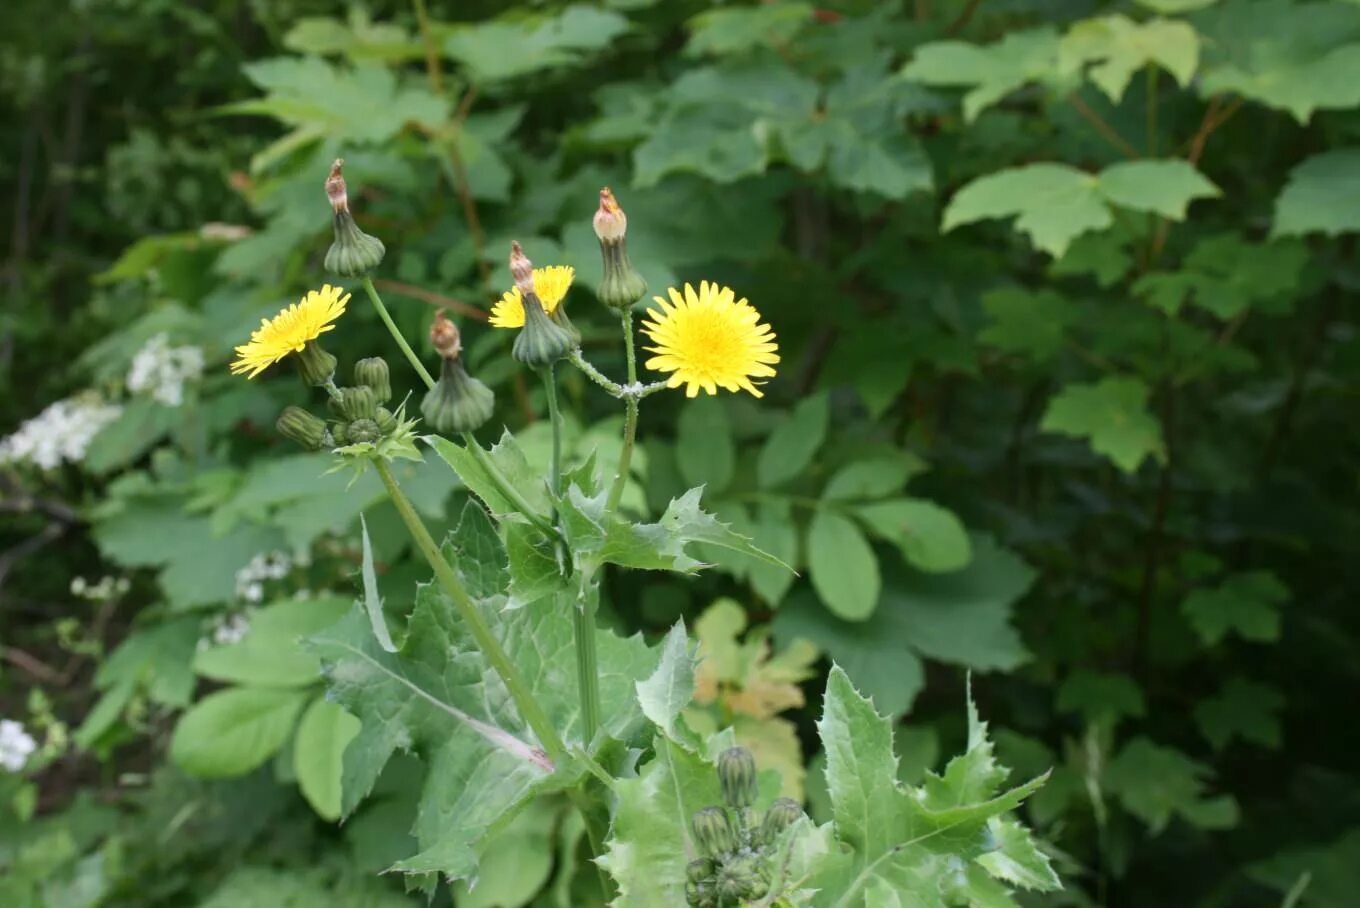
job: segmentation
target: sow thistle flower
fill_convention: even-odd
[[[545,312],[550,316],[554,315],[574,280],[575,269],[570,266],[549,266],[532,269],[533,288]],[[522,294],[518,285],[505,292],[493,307],[488,322],[494,327],[511,329],[524,327],[525,321],[525,311]]]
[[[745,390],[758,398],[764,396],[752,379],[768,379],[776,374],[772,365],[779,362],[775,335],[769,325],[761,322],[760,313],[743,298],[738,300],[731,288],[704,281],[697,291],[687,282],[682,291],[669,288],[669,300],[654,296],[661,310],[649,310],[641,329],[655,344],[644,349],[656,355],[646,361],[647,369],[670,374],[667,386],[673,388],[686,385],[686,396],[693,398],[702,389],[713,396],[719,387],[729,391]]]
[[[351,295],[328,284],[318,291],[310,291],[300,302],[289,306],[271,319],[263,319],[260,328],[254,331],[249,342],[236,348],[237,358],[230,366],[232,374],[245,374],[252,379],[291,353],[299,353],[298,364],[305,380],[311,385],[324,385],[333,375],[337,361],[316,343],[317,338],[335,327],[332,323],[343,314]]]

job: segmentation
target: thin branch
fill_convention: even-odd
[[[946,36],[953,36],[957,34],[969,23],[977,8],[978,8],[982,0],[969,0],[964,8],[945,30]]]
[[[40,681],[50,684],[60,684],[63,675],[34,656],[15,647],[0,647],[0,656],[18,668]]]
[[[1139,158],[1140,154],[1134,146],[1118,134],[1116,130],[1095,111],[1090,108],[1075,92],[1068,95],[1068,100],[1082,117],[1086,119],[1096,130],[1105,139],[1128,158],[1133,159]]]
[[[450,309],[467,317],[485,322],[488,318],[486,310],[469,303],[453,298],[413,285],[389,279],[374,279],[374,284],[384,290],[389,290],[396,294],[420,301],[437,307]]]

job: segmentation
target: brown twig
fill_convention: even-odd
[[[946,36],[953,36],[959,33],[970,21],[975,12],[980,5],[981,0],[969,0],[964,8],[945,30]]]
[[[472,304],[413,285],[389,279],[374,279],[374,284],[381,289],[389,290],[396,294],[420,301],[439,308],[446,308],[473,319],[485,322],[489,317],[487,311]]]
[[[1068,100],[1078,112],[1084,118],[1091,124],[1102,137],[1127,157],[1133,159],[1139,158],[1140,154],[1134,146],[1126,140],[1107,122],[1081,99],[1077,93],[1068,94]]]
[[[412,0],[424,49],[426,61],[427,76],[433,91],[437,95],[442,94],[442,77],[438,50],[434,42],[429,25],[429,19],[424,0]]]
[[[15,647],[0,647],[0,656],[18,668],[40,681],[50,684],[59,685],[62,679],[61,674],[34,656]]]

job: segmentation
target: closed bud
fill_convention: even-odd
[[[326,191],[333,210],[334,240],[326,255],[324,263],[326,269],[343,277],[357,277],[367,274],[381,263],[385,254],[385,247],[381,240],[363,232],[356,224],[349,209],[346,186],[342,173],[343,159],[336,159],[326,182]]]
[[[441,434],[473,432],[492,417],[494,409],[494,392],[483,383],[469,375],[459,359],[445,358],[440,378],[428,392],[422,402],[421,409],[427,423]]]
[[[686,870],[687,879],[692,882],[699,883],[712,877],[715,870],[715,866],[714,861],[708,858],[702,858],[688,863]]]
[[[797,801],[786,797],[781,797],[772,803],[765,815],[759,833],[760,842],[767,845],[774,843],[780,834],[790,825],[803,815],[802,807]]]
[[[721,808],[711,807],[700,810],[694,815],[691,822],[693,834],[702,853],[709,858],[719,858],[736,850],[737,846],[737,836],[726,811]]]
[[[323,445],[326,433],[326,425],[322,419],[297,406],[288,406],[281,413],[276,423],[277,430],[285,437],[295,442],[308,451],[318,451]]]
[[[457,358],[462,351],[460,333],[457,327],[447,316],[445,311],[441,309],[436,314],[435,319],[431,326],[430,337],[432,345],[442,358],[449,359]]]
[[[390,434],[393,430],[397,428],[398,422],[395,416],[391,411],[384,407],[379,406],[376,411],[375,420],[381,432],[385,435]]]
[[[768,893],[770,881],[768,870],[762,858],[754,855],[745,855],[726,862],[719,871],[717,879],[718,895],[725,899],[754,899],[763,897]]]
[[[293,359],[303,380],[310,386],[317,387],[326,385],[333,380],[337,363],[336,358],[319,345],[316,340],[306,342],[302,350],[295,355]]]
[[[392,396],[389,367],[385,360],[380,357],[370,357],[358,361],[354,367],[354,380],[356,385],[366,386],[372,390],[378,402],[383,403],[387,402]]]
[[[717,760],[717,767],[723,798],[730,807],[737,808],[751,807],[757,795],[757,780],[755,763],[751,752],[743,747],[733,747],[720,754]]]
[[[384,435],[376,420],[371,418],[360,418],[353,420],[346,424],[345,429],[347,444],[377,443]]]
[[[569,318],[566,312],[566,302],[564,298],[557,306],[549,317],[552,321],[565,331],[571,340],[572,350],[580,347],[582,336],[580,332]]]
[[[603,263],[603,278],[597,290],[597,297],[608,307],[621,311],[629,308],[644,296],[647,290],[646,282],[631,264],[626,247],[627,218],[608,187],[600,190],[600,206],[594,218],[595,231],[600,243]]]
[[[363,419],[376,421],[378,404],[377,397],[372,389],[364,384],[356,387],[347,387],[340,390],[340,408],[344,416],[351,421]]]
[[[532,263],[527,257],[518,241],[512,241],[509,262],[509,268],[516,287],[520,290],[521,294],[526,296],[534,292],[533,269]]]
[[[543,369],[568,356],[577,345],[570,332],[547,315],[532,288],[528,293],[522,293],[522,301],[525,313],[525,322],[512,346],[512,356],[520,363],[534,369]]]

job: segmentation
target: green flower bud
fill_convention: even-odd
[[[710,858],[702,858],[691,862],[687,865],[686,872],[688,880],[695,883],[702,882],[709,879],[713,876],[715,869],[715,864]]]
[[[314,451],[319,450],[323,445],[326,433],[326,425],[322,419],[297,406],[288,406],[283,410],[276,423],[277,430],[285,437],[297,443],[307,450]]]
[[[494,408],[494,392],[480,381],[468,375],[460,359],[444,359],[440,378],[422,401],[421,409],[427,423],[440,433],[445,434],[475,431],[492,416]]]
[[[699,848],[704,855],[711,858],[718,858],[737,850],[737,836],[726,811],[717,807],[710,807],[701,810],[694,814],[691,823],[693,833]]]
[[[337,158],[326,182],[326,191],[332,205],[334,217],[334,240],[326,255],[324,263],[327,270],[344,277],[358,277],[366,274],[380,264],[385,254],[385,248],[381,240],[365,233],[358,228],[349,210],[346,185],[341,172],[343,161]]]
[[[351,421],[362,419],[371,420],[376,420],[377,414],[377,397],[372,388],[364,385],[353,387],[347,387],[340,390],[341,398],[339,403],[341,411],[346,418]]]
[[[346,427],[347,444],[376,443],[384,436],[375,420],[367,418],[352,420]]]
[[[645,281],[632,265],[626,250],[627,217],[615,199],[610,189],[606,187],[600,190],[600,206],[594,218],[594,227],[601,249],[603,264],[603,279],[597,291],[598,298],[608,307],[621,311],[629,308],[645,295],[648,286]]]
[[[376,413],[375,420],[381,432],[385,435],[390,433],[397,427],[398,423],[397,419],[391,411],[384,407],[378,407]]]
[[[357,361],[354,367],[354,378],[355,384],[369,387],[374,393],[378,402],[383,403],[387,402],[392,396],[389,367],[385,360],[380,357],[371,357]]]
[[[336,422],[330,427],[330,431],[333,442],[337,447],[344,446],[349,443],[348,424],[343,422]]]
[[[763,859],[754,855],[745,855],[728,861],[719,869],[717,880],[718,895],[727,899],[752,899],[764,897],[769,891],[770,880],[768,870]]]
[[[717,760],[717,769],[724,800],[730,807],[737,808],[750,807],[755,801],[758,791],[755,762],[750,751],[743,747],[733,747],[720,754]]]
[[[582,336],[580,331],[570,320],[566,312],[566,301],[562,300],[549,318],[560,327],[567,332],[572,344],[572,349],[580,348]]]
[[[547,315],[536,295],[532,293],[523,294],[523,304],[525,312],[525,323],[513,343],[512,355],[520,363],[535,369],[545,368],[568,356],[576,346],[570,333]]]
[[[759,841],[767,845],[772,844],[785,829],[803,815],[802,807],[797,801],[786,797],[782,797],[774,801],[766,812],[759,833]]]
[[[333,380],[337,359],[321,347],[315,340],[306,342],[302,350],[295,355],[293,359],[304,382],[313,387],[323,386]]]

